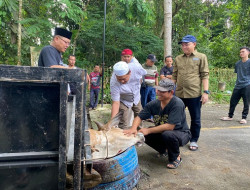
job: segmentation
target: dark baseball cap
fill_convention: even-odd
[[[184,42],[184,43],[187,42],[185,43],[190,42],[196,42],[196,38],[194,36],[190,35],[185,35],[187,36],[184,36],[180,42],[177,43],[180,44]]]
[[[153,87],[160,91],[166,92],[167,91],[174,90],[175,86],[174,82],[170,79],[166,78],[161,80],[160,81],[158,86],[155,86]]]
[[[153,54],[149,54],[147,57],[147,59],[149,59],[154,62],[157,62],[156,56]]]

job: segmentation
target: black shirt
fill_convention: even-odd
[[[173,71],[173,66],[169,67],[165,66],[161,69],[160,74],[160,75],[164,75],[164,76],[168,75],[172,75]]]
[[[46,46],[42,49],[42,50],[39,56],[38,65],[39,66],[45,67],[49,67],[53,65],[63,65],[62,59],[61,57],[61,53],[54,47],[50,45]]]
[[[169,124],[174,124],[175,126],[174,130],[186,131],[189,130],[186,119],[185,108],[184,104],[181,99],[175,96],[173,96],[173,97],[170,101],[162,110],[161,106],[161,102],[159,100],[155,100],[148,103],[145,107],[139,114],[138,116],[143,120],[150,118],[152,114],[152,116],[156,126],[168,123]]]

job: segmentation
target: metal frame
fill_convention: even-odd
[[[60,107],[59,124],[60,122],[59,131],[59,151],[33,153],[34,154],[25,153],[21,155],[21,153],[14,153],[17,157],[22,158],[43,157],[49,158],[58,156],[58,168],[59,172],[58,177],[58,190],[64,190],[66,185],[66,172],[67,168],[66,157],[66,142],[67,112],[66,114],[67,106],[67,86],[69,82],[76,82],[77,86],[76,99],[76,114],[75,118],[76,122],[75,127],[75,143],[74,166],[75,170],[74,179],[74,189],[80,189],[81,179],[81,167],[82,169],[81,163],[82,157],[81,153],[82,141],[82,137],[85,132],[81,130],[85,124],[85,116],[83,113],[83,108],[85,111],[85,104],[83,104],[85,94],[83,94],[83,84],[86,84],[86,71],[79,69],[60,69],[56,68],[36,67],[18,66],[14,66],[0,65],[0,81],[11,82],[26,82],[34,84],[37,83],[58,83],[60,86]],[[3,160],[7,161],[7,159],[14,155],[2,153],[0,153],[0,161]],[[5,162],[6,168],[8,164]],[[56,164],[54,163],[47,163],[50,164]]]

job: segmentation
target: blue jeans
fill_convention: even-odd
[[[92,89],[91,87],[90,94],[90,108],[92,108],[92,109],[97,107],[98,102],[98,98],[100,89],[99,88],[97,89]]]
[[[191,119],[190,131],[191,131],[192,136],[190,142],[197,142],[199,138],[200,134],[201,124],[201,108],[202,104],[201,99],[201,95],[200,97],[194,98],[181,98],[184,103],[185,107],[187,107],[189,111]]]
[[[151,87],[152,86],[148,86],[144,88],[143,86],[140,91],[141,95],[141,102],[143,109],[147,103],[151,101],[156,99],[156,92],[155,88]]]

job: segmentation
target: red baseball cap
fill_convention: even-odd
[[[124,49],[121,54],[122,55],[133,55],[133,54],[132,50],[128,49]]]

